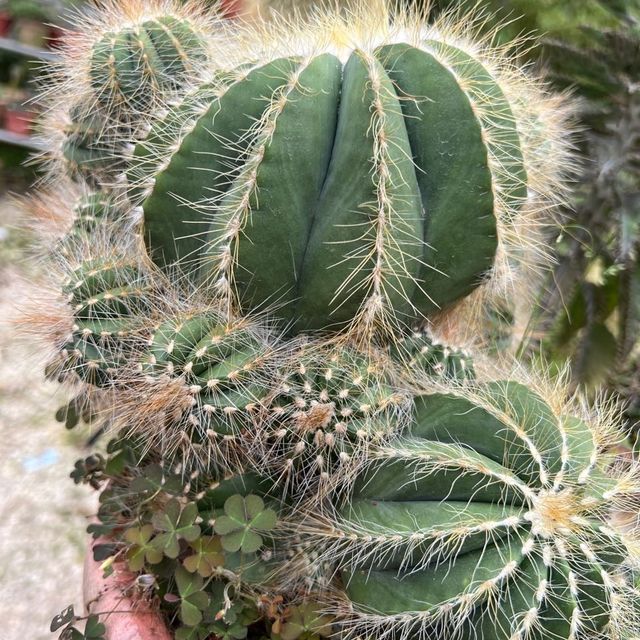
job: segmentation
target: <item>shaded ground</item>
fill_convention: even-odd
[[[95,497],[89,489],[75,486],[68,476],[75,460],[83,454],[81,436],[65,430],[52,416],[63,400],[55,385],[44,382],[41,364],[25,345],[19,345],[7,320],[16,301],[29,294],[18,279],[23,270],[20,235],[12,230],[16,214],[4,199],[0,204],[0,599],[3,613],[0,619],[0,640],[51,640],[57,637],[49,632],[50,618],[72,602],[81,611],[81,580],[87,516],[95,509]]]

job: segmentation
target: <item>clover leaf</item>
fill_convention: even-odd
[[[226,625],[220,622],[212,625],[211,629],[212,633],[220,640],[242,640],[247,637],[248,631],[248,627],[239,622],[230,625]]]
[[[197,573],[203,577],[208,577],[212,575],[216,568],[223,566],[225,557],[222,551],[222,546],[220,538],[216,536],[202,536],[190,544],[193,554],[185,558],[183,562],[184,567],[191,573]]]
[[[102,640],[106,632],[106,626],[99,621],[98,616],[94,615],[90,615],[87,620],[84,632],[84,638],[87,640]]]
[[[195,523],[199,515],[196,503],[189,503],[183,507],[178,500],[172,499],[167,504],[164,511],[155,513],[152,520],[155,530],[161,532],[153,540],[154,547],[168,557],[175,560],[180,552],[179,540],[183,539],[189,542],[195,541],[200,535],[201,531],[200,526]]]
[[[209,640],[211,637],[213,632],[209,626],[203,626],[199,625],[195,627],[180,627],[175,634],[175,640]]]
[[[146,526],[130,528],[126,531],[124,535],[125,540],[131,545],[127,551],[126,556],[129,569],[134,572],[140,572],[146,563],[151,564],[157,564],[162,561],[163,555],[151,541],[154,531],[153,525],[144,525]]]
[[[264,532],[273,529],[277,522],[277,516],[274,510],[265,507],[264,502],[260,497],[253,495],[245,496],[235,495],[228,498],[223,506],[225,514],[217,518],[214,524],[214,530],[222,537],[222,546],[225,551],[249,553],[257,551],[263,544],[262,536],[258,532]]]
[[[133,479],[130,485],[131,491],[148,497],[161,492],[168,493],[172,495],[180,495],[183,490],[183,484],[180,477],[175,475],[168,475],[160,465],[153,464],[144,468],[141,475]]]
[[[50,627],[50,631],[53,632],[57,631],[64,626],[76,620],[74,606],[70,605],[59,614],[54,617],[51,623]]]
[[[176,583],[180,597],[180,618],[183,623],[190,627],[194,627],[200,624],[203,619],[203,612],[210,606],[210,598],[203,590],[204,586],[204,582],[201,576],[190,573],[182,567],[177,567],[175,574]]]
[[[58,630],[65,626],[60,635],[60,640],[104,640],[106,629],[105,625],[100,622],[98,616],[94,614],[89,615],[86,621],[84,632],[79,631],[73,624],[81,620],[81,618],[76,617],[72,606],[63,611],[53,619],[51,626],[51,631],[53,632]]]
[[[307,640],[312,638],[327,637],[331,635],[332,618],[323,614],[319,605],[315,603],[308,603],[291,607],[289,615],[279,631],[279,634],[282,640],[297,640],[301,638]]]

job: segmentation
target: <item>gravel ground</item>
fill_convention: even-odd
[[[95,510],[95,495],[88,488],[75,486],[68,476],[76,459],[84,454],[82,435],[66,431],[52,416],[63,399],[56,385],[44,382],[41,363],[26,344],[20,344],[8,320],[19,302],[29,296],[29,289],[19,281],[25,270],[21,249],[24,239],[11,228],[16,215],[7,199],[0,201],[0,560],[0,598],[3,614],[0,618],[0,640],[52,640],[56,637],[48,631],[51,618],[72,602],[81,611],[81,579],[87,517]]]

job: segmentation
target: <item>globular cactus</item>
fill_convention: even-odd
[[[133,347],[141,338],[138,333],[141,318],[150,311],[149,301],[152,297],[152,286],[135,262],[107,258],[83,262],[74,270],[64,288],[73,314],[72,334],[62,347],[63,371],[76,374],[94,386],[105,386],[111,383],[119,366],[126,364],[134,352]]]
[[[75,108],[69,115],[69,121],[64,125],[59,135],[61,144],[59,161],[63,164],[70,175],[85,179],[94,186],[98,186],[103,183],[115,180],[117,175],[123,171],[125,167],[123,144],[116,141],[117,138],[124,139],[128,130],[122,127],[119,131],[109,131],[109,124],[100,113],[81,115]]]
[[[285,493],[300,497],[328,491],[349,482],[354,470],[372,448],[382,445],[406,426],[409,416],[410,396],[394,384],[385,361],[339,345],[318,345],[311,343],[292,353],[280,369],[284,374],[282,380],[276,380],[271,397],[266,404],[267,413],[257,438],[261,454],[258,465],[264,472],[271,472],[277,483],[286,488]]]
[[[469,295],[485,281],[512,277],[508,261],[527,262],[531,247],[541,240],[530,209],[550,195],[535,180],[549,161],[529,162],[539,148],[534,130],[544,129],[549,154],[558,165],[546,188],[551,190],[566,167],[557,126],[544,112],[548,100],[541,86],[523,79],[489,51],[468,44],[454,31],[399,21],[395,26],[362,10],[350,27],[338,17],[305,26],[293,39],[278,30],[250,33],[265,44],[260,52],[229,46],[227,66],[223,58],[189,95],[159,114],[147,137],[139,142],[129,169],[130,199],[144,212],[145,236],[151,256],[162,268],[179,266],[238,312],[272,307],[298,331],[346,326],[375,327],[430,317]]]
[[[254,438],[262,404],[271,394],[273,373],[278,359],[284,357],[284,352],[266,326],[244,320],[229,323],[214,308],[161,320],[152,330],[146,346],[138,356],[140,373],[130,377],[126,384],[129,388],[123,408],[129,432],[138,435],[143,434],[149,443],[162,443],[167,452],[185,448],[205,466],[228,468],[233,466],[232,449],[244,439]]]
[[[618,435],[608,424],[588,424],[549,394],[550,403],[533,388],[509,379],[416,396],[415,422],[407,437],[371,455],[368,469],[357,479],[353,493],[330,519],[312,517],[301,526],[308,534],[308,548],[322,563],[332,563],[338,579],[338,589],[330,599],[329,609],[343,616],[346,637],[441,638],[476,638],[483,640],[630,638],[638,634],[640,599],[630,567],[637,551],[635,536],[615,529],[609,522],[611,509],[634,500],[636,470],[607,478],[608,456],[602,454],[603,448],[615,442]]]
[[[60,96],[63,91],[68,91],[67,100],[71,95],[81,107],[81,114],[89,115],[97,111],[111,122],[139,122],[141,117],[151,109],[160,107],[195,76],[200,65],[207,62],[215,18],[206,14],[197,2],[177,3],[161,0],[142,3],[129,0],[118,2],[105,0],[98,8],[85,12],[84,22],[70,38],[62,51],[62,64],[58,66],[56,83],[51,89],[54,96]]]
[[[422,377],[426,374],[448,378],[459,381],[475,378],[473,359],[470,353],[464,348],[458,348],[447,344],[437,338],[427,329],[414,332],[409,336],[391,346],[391,357],[401,363],[408,375]]]
[[[89,63],[90,82],[98,102],[109,109],[113,103],[132,110],[150,108],[155,95],[169,93],[188,80],[189,76],[194,73],[197,65],[207,59],[207,44],[196,21],[187,17],[163,15],[145,17],[143,13],[133,24],[116,24],[114,30],[103,34],[93,46]]]

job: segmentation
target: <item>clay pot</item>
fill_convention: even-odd
[[[12,18],[10,14],[6,11],[0,10],[0,37],[6,37],[9,35],[12,25]]]
[[[28,136],[32,133],[35,121],[37,118],[37,113],[25,109],[8,106],[4,114],[4,128],[11,132],[19,135]]]
[[[129,571],[123,563],[116,563],[112,574],[105,579],[99,562],[93,560],[93,547],[99,544],[104,544],[109,541],[97,539],[90,544],[85,560],[83,587],[85,607],[87,614],[99,614],[99,618],[106,628],[105,640],[172,640],[172,636],[160,614],[152,608],[151,604],[135,590],[136,576]]]

